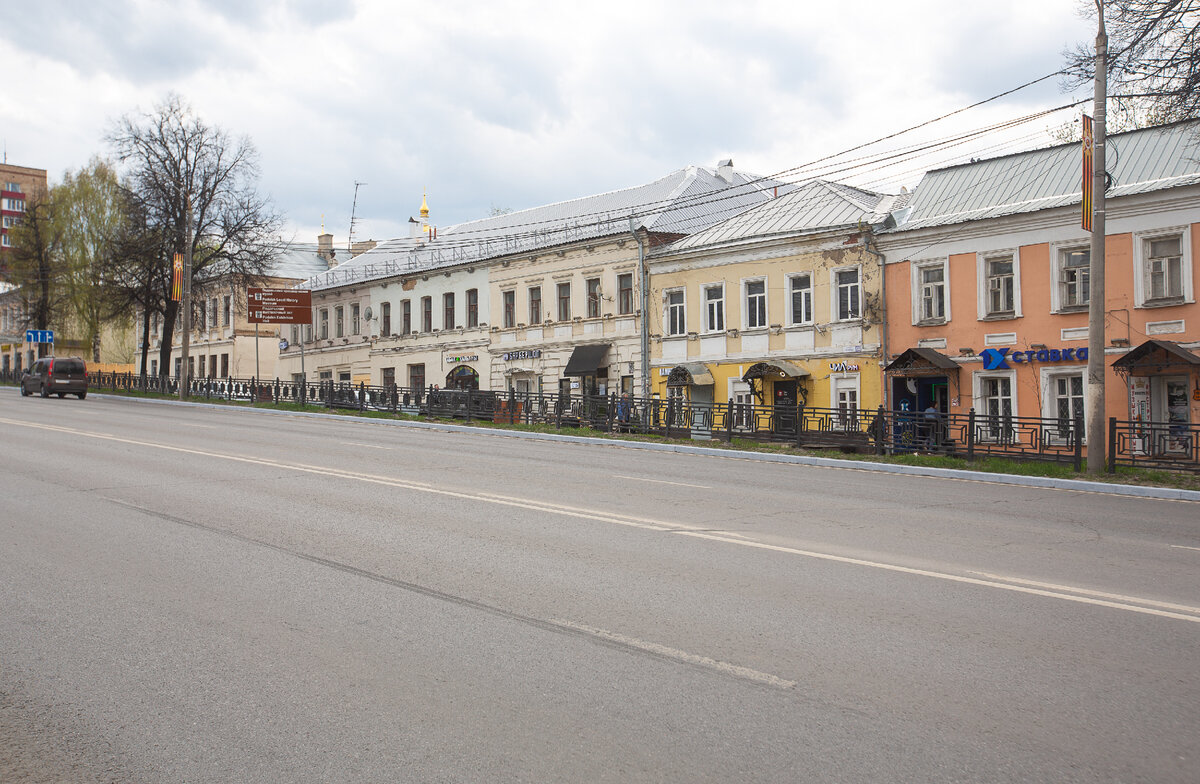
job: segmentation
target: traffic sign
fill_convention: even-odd
[[[311,324],[311,292],[307,290],[248,288],[248,322],[255,324]]]
[[[27,330],[25,337],[27,343],[42,344],[54,344],[54,332],[51,330]]]

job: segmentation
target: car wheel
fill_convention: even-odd
[[[40,388],[40,396],[43,398],[48,398],[50,393],[48,389],[43,384]]]
[[[81,400],[85,399],[86,395],[86,391],[82,391],[78,393],[78,398]]]
[[[65,398],[65,392],[58,392],[56,393],[59,399],[61,399]]]
[[[20,391],[22,396],[29,396],[30,393],[27,387],[22,383]]]

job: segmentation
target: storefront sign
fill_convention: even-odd
[[[478,355],[457,355],[443,358],[446,364],[454,364],[470,362],[476,362],[480,359]]]
[[[984,370],[1010,369],[1009,361],[1018,364],[1026,364],[1081,361],[1086,362],[1088,358],[1088,347],[1059,349],[1061,348],[1022,351],[1012,351],[1008,348],[994,349],[985,349],[979,353],[984,365]]]
[[[532,350],[523,350],[504,353],[501,357],[503,361],[508,361],[540,358],[542,353],[540,349],[534,349]]]
[[[830,363],[830,370],[836,372],[859,372],[859,364],[846,362],[838,362],[836,363]]]

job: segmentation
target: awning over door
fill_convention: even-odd
[[[602,363],[611,344],[586,344],[575,347],[563,373],[564,376],[577,376],[594,375]]]
[[[790,362],[781,360],[772,360],[768,362],[760,362],[753,365],[746,371],[742,378],[745,382],[753,379],[786,377],[791,378],[802,378],[811,375],[808,371]]]
[[[939,376],[951,374],[957,377],[960,367],[953,359],[933,349],[925,348],[910,348],[901,354],[885,368],[885,373],[902,377],[919,376]]]
[[[677,366],[671,370],[667,382],[667,387],[677,387],[693,385],[702,386],[709,386],[715,383],[713,377],[705,365],[701,363],[688,363]]]
[[[1144,373],[1183,372],[1200,369],[1200,357],[1188,350],[1171,341],[1155,340],[1151,339],[1132,349],[1122,357],[1112,363],[1113,368],[1119,372],[1140,371]]]

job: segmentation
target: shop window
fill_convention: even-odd
[[[666,292],[666,334],[674,336],[687,334],[686,333],[684,290],[678,289]]]
[[[466,293],[467,307],[467,322],[466,326],[469,328],[474,328],[479,326],[479,302],[477,289],[468,289]]]
[[[812,276],[808,273],[790,276],[788,285],[790,305],[789,321],[790,325],[801,325],[810,324],[814,322],[813,305]]]
[[[705,321],[704,328],[706,332],[720,332],[725,329],[724,306],[724,284],[715,284],[704,287],[705,311]]]
[[[540,324],[543,318],[541,291],[541,286],[531,286],[528,290],[528,320],[531,325]]]
[[[502,292],[503,310],[503,326],[506,328],[512,328],[516,326],[515,315],[515,291],[510,290]]]
[[[765,328],[767,324],[767,311],[766,282],[762,279],[749,280],[744,283],[745,301],[745,329]]]
[[[633,313],[633,275],[629,273],[618,275],[618,309],[620,314],[625,315]]]
[[[1051,372],[1043,369],[1044,376],[1043,385],[1045,405],[1041,416],[1054,419],[1058,422],[1051,437],[1059,441],[1068,439],[1076,421],[1083,423],[1085,418],[1085,383],[1083,371],[1079,370],[1068,372]]]
[[[421,297],[421,317],[422,321],[421,330],[425,333],[430,333],[433,329],[433,323],[432,296]]]
[[[443,329],[452,329],[457,327],[455,309],[455,295],[451,291],[443,294],[444,316]]]
[[[571,317],[571,286],[569,282],[557,284],[558,321],[568,321]]]
[[[1000,375],[976,376],[977,394],[980,404],[977,420],[980,436],[984,440],[1002,443],[1012,443],[1016,436],[1013,424],[1013,416],[1016,408],[1013,392],[1013,378],[1012,373]]]
[[[830,376],[831,396],[837,410],[834,423],[837,428],[848,430],[859,430],[859,395],[860,387],[858,375],[840,376]]]
[[[587,313],[587,318],[598,318],[601,314],[601,291],[599,278],[588,278],[585,283],[586,287]]]
[[[1056,310],[1060,311],[1081,310],[1087,308],[1090,300],[1090,249],[1086,247],[1058,248],[1055,261],[1056,267],[1056,280],[1055,293],[1057,297]]]

